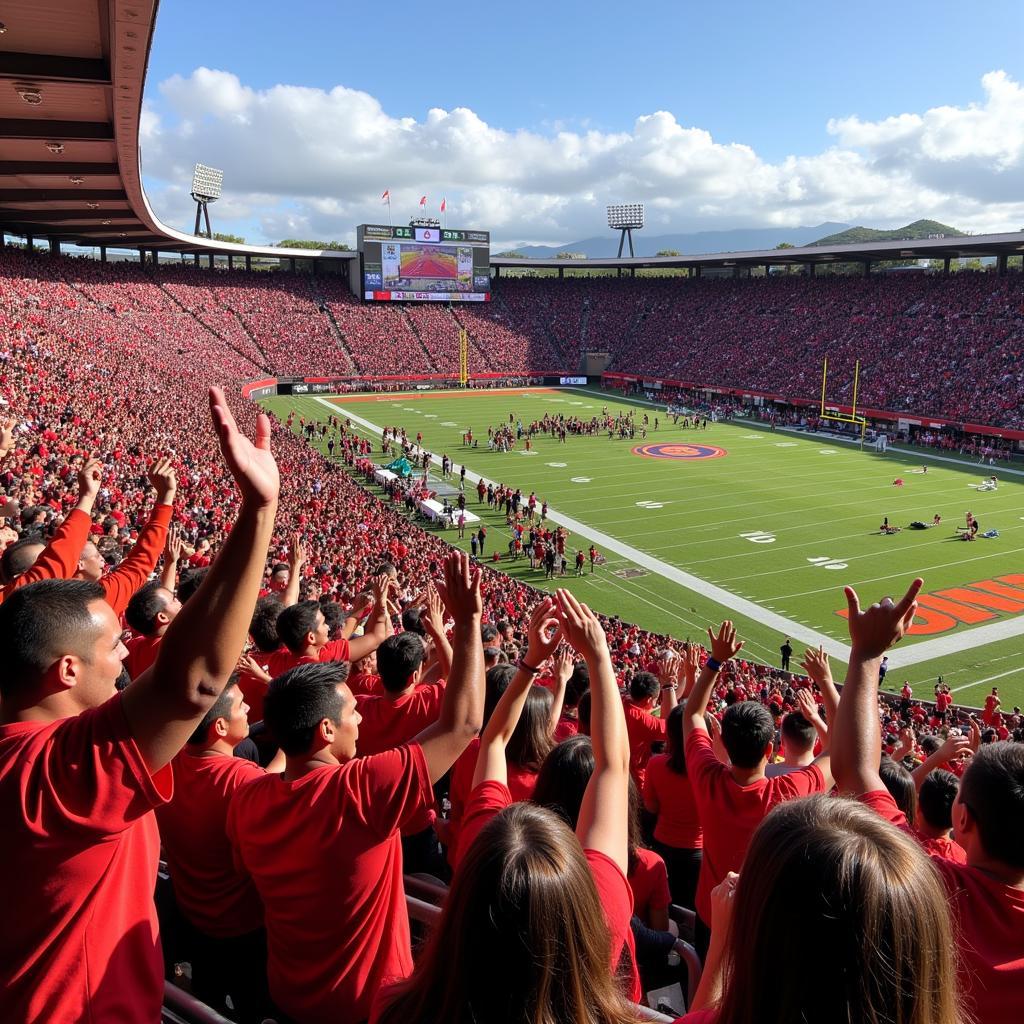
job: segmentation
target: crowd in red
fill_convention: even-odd
[[[989,701],[980,724],[938,691],[934,704],[877,695],[881,658],[912,620],[919,580],[902,600],[862,610],[849,592],[852,657],[841,696],[821,652],[808,651],[799,675],[748,660],[728,623],[699,648],[595,615],[564,591],[551,598],[450,550],[344,471],[369,453],[337,424],[338,461],[330,462],[289,429],[205,385],[254,379],[285,357],[313,361],[323,345],[359,370],[448,359],[435,342],[450,313],[365,308],[316,279],[225,277],[175,267],[151,281],[138,270],[4,253],[0,258],[0,390],[8,416],[0,426],[0,480],[6,496],[0,604],[0,805],[7,830],[0,861],[9,926],[0,939],[0,1016],[9,1021],[155,1020],[161,998],[160,925],[191,965],[195,991],[238,1020],[348,1021],[634,1021],[642,992],[663,983],[673,951],[696,952],[700,980],[686,1001],[692,1022],[835,1020],[1000,1024],[1024,1017],[1024,756],[1020,715]],[[458,314],[495,366],[516,335],[479,334],[499,310],[531,311],[543,351],[566,357],[576,332],[626,329],[615,299],[633,283],[605,282],[516,282],[502,305]],[[763,296],[779,285],[792,302],[823,282],[637,283],[648,318],[626,330],[645,358],[658,359],[647,320],[667,314],[667,293]],[[402,875],[417,866],[451,882],[435,929],[414,962]],[[901,323],[913,289],[919,309],[953,309],[945,292],[903,280],[854,286],[848,302]],[[941,286],[1009,321],[1010,279],[967,278]],[[161,841],[168,857],[178,908],[158,923],[151,895]],[[1012,366],[1010,336],[978,356],[986,369]],[[162,574],[129,599],[126,566]],[[264,717],[247,761],[248,707]],[[807,971],[807,942],[832,951]],[[132,681],[113,695],[128,651]],[[160,567],[153,539],[165,537],[175,521]],[[134,634],[123,648],[121,611]]]

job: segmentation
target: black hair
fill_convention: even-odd
[[[581,696],[577,709],[577,715],[580,731],[586,730],[589,735],[591,720],[591,693],[589,690]]]
[[[125,610],[125,619],[133,631],[147,637],[153,634],[157,627],[156,616],[165,609],[169,603],[167,598],[168,592],[159,581],[150,581],[142,586],[131,598]]]
[[[500,663],[489,668],[485,675],[485,689],[483,723],[485,725],[493,713],[501,697],[510,684],[517,671],[513,665],[506,663]]]
[[[941,739],[937,736],[928,734],[920,738],[919,745],[926,757],[938,750],[941,745]]]
[[[18,589],[0,605],[0,649],[4,656],[4,666],[0,678],[0,698],[6,698],[37,683],[58,659],[68,653],[84,654],[83,647],[96,637],[96,629],[88,604],[104,598],[104,589],[94,581],[50,579],[30,584]]]
[[[766,707],[755,701],[740,701],[729,706],[722,718],[722,741],[734,766],[746,769],[755,768],[764,756],[765,748],[773,740],[775,733],[773,717]]]
[[[425,650],[422,640],[417,634],[406,632],[387,637],[377,649],[377,671],[385,690],[391,693],[399,693],[408,686],[410,677],[423,663],[425,656]]]
[[[300,653],[305,647],[307,634],[317,630],[317,616],[322,614],[319,602],[314,600],[301,601],[282,610],[277,620],[277,631],[280,639],[291,652]]]
[[[1018,869],[1024,868],[1024,745],[1004,741],[984,746],[975,753],[960,782],[960,800],[967,808],[978,827],[982,847],[988,857]]]
[[[411,606],[404,609],[401,616],[401,623],[403,631],[414,633],[424,637],[426,631],[421,620],[421,613],[419,607]]]
[[[208,566],[194,569],[181,577],[178,583],[177,592],[178,600],[184,605],[198,590],[205,579],[209,570]]]
[[[896,762],[887,755],[883,755],[880,764],[879,773],[883,783],[898,806],[904,813],[910,826],[915,823],[917,806],[917,794],[913,777],[907,769],[901,764]]]
[[[284,608],[277,596],[266,596],[258,600],[248,629],[257,649],[265,654],[277,649],[280,644],[277,628],[277,621]]]
[[[264,701],[264,721],[277,744],[288,755],[299,755],[309,751],[319,724],[326,719],[339,726],[344,704],[337,688],[348,677],[348,663],[332,662],[299,664],[273,680],[268,688]]]
[[[541,767],[532,799],[534,803],[544,806],[555,812],[574,830],[576,826],[584,794],[594,770],[595,761],[590,736],[576,735],[568,738],[553,748],[545,759]]]
[[[237,684],[238,673],[234,672],[229,678],[226,684],[215,702],[206,713],[201,721],[187,741],[188,745],[196,746],[205,743],[209,729],[218,718],[226,718],[230,716],[233,699],[233,692]]]
[[[324,617],[328,632],[329,638],[333,639],[337,638],[337,633],[345,622],[346,616],[341,606],[335,602],[321,598],[319,602],[321,611]]]
[[[481,637],[484,648],[485,647],[489,646],[494,639],[498,636],[498,632],[494,625],[488,624],[483,624],[481,627]]]
[[[35,563],[38,552],[31,556],[28,549],[36,547],[45,547],[45,541],[37,533],[20,538],[5,548],[0,559],[0,582],[6,585],[21,575]]]
[[[538,684],[532,684],[528,692],[519,718],[506,746],[506,759],[509,764],[515,764],[532,771],[538,771],[552,748],[553,742],[550,725],[550,718],[553,696],[552,691]]]
[[[290,574],[290,567],[288,563],[280,562],[272,565],[270,572],[270,576],[272,577],[280,571],[288,571]]]
[[[959,779],[953,773],[943,770],[933,770],[924,780],[918,793],[918,808],[925,822],[934,828],[948,831],[952,826],[952,807],[959,790]]]
[[[657,695],[660,690],[660,684],[657,677],[650,672],[642,671],[635,674],[631,680],[629,686],[630,697],[635,701],[641,701],[649,699]]]
[[[787,713],[781,724],[781,736],[788,750],[801,754],[805,753],[813,748],[817,732],[812,724],[799,710]]]
[[[590,682],[589,669],[585,661],[580,661],[574,664],[573,672],[566,684],[566,690],[564,698],[564,707],[577,707],[581,698],[590,689]]]

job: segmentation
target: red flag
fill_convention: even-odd
[[[446,211],[446,198],[443,198],[440,205],[440,210],[442,213]]]
[[[389,201],[390,195],[390,190],[386,190],[382,195],[381,200],[384,201]]]
[[[427,196],[425,195],[420,198],[419,204],[421,207],[425,207],[427,203]]]

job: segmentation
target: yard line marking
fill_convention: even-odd
[[[951,693],[956,693],[961,691],[1018,673],[1022,671],[1020,667],[1019,667],[994,675],[951,689]]]

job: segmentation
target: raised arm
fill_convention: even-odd
[[[156,771],[176,755],[219,695],[234,668],[244,644],[262,578],[279,492],[278,470],[270,449],[270,422],[263,413],[257,417],[255,442],[241,434],[220,388],[210,388],[210,407],[222,454],[242,494],[238,518],[195,596],[183,607],[169,627],[154,664],[124,691],[122,698],[130,728],[150,770]]]
[[[833,723],[839,702],[839,693],[834,683],[831,671],[828,655],[820,645],[817,650],[811,649],[806,650],[801,665],[809,677],[816,685],[820,691],[827,721]]]
[[[289,581],[283,595],[282,603],[283,607],[289,607],[297,603],[299,599],[302,574],[302,569],[306,561],[307,553],[300,534],[296,532],[292,536],[288,553]]]
[[[975,753],[980,745],[980,729],[972,717],[970,727],[970,738],[951,733],[940,747],[935,750],[925,761],[911,772],[915,784],[915,788],[919,791],[924,781],[930,773],[950,761]]]
[[[707,731],[704,718],[714,685],[722,666],[737,654],[743,648],[743,641],[737,641],[735,628],[730,620],[726,620],[720,625],[717,635],[709,628],[708,632],[711,648],[711,652],[689,694],[686,701],[683,720],[684,739],[695,731]]]
[[[506,748],[516,727],[539,667],[552,654],[560,639],[558,620],[553,614],[554,601],[547,596],[534,608],[529,625],[527,654],[519,662],[515,676],[499,700],[483,731],[472,783],[473,789],[487,780],[507,784]]]
[[[428,585],[424,597],[423,609],[420,616],[420,621],[433,642],[439,665],[439,674],[441,678],[447,678],[451,671],[453,652],[444,629],[444,606],[435,586]]]
[[[800,713],[815,729],[822,747],[823,752],[828,750],[829,732],[828,726],[821,717],[817,703],[809,687],[797,691],[797,701]]]
[[[896,605],[888,597],[862,611],[856,592],[850,587],[844,588],[849,610],[848,624],[851,641],[851,652],[842,697],[831,728],[831,768],[840,792],[850,795],[859,795],[884,789],[879,773],[881,753],[881,735],[878,712],[878,670],[883,653],[905,635],[911,624],[917,607],[916,597],[924,581],[916,579]]]
[[[564,588],[556,592],[562,633],[587,663],[590,677],[591,711],[590,730],[595,766],[584,795],[577,824],[576,833],[583,847],[603,853],[615,862],[625,874],[628,868],[629,745],[623,708],[604,631],[596,615]]]
[[[164,552],[164,558],[160,582],[162,587],[174,594],[176,588],[177,578],[177,570],[184,548],[179,524],[172,523],[168,529]]]
[[[568,648],[563,647],[553,659],[553,665],[555,685],[552,704],[549,717],[549,731],[553,736],[559,724],[564,706],[568,680],[572,677],[574,669],[574,661],[572,653]],[[531,665],[539,664],[531,660],[528,653],[527,662]]]
[[[422,747],[431,781],[435,782],[444,775],[480,730],[483,716],[484,674],[483,650],[480,640],[480,625],[482,614],[479,567],[471,565],[468,554],[454,550],[444,564],[444,598],[449,613],[454,619],[452,668],[445,691],[438,720],[418,735],[415,740]]]
[[[388,607],[388,595],[391,585],[391,577],[386,574],[382,574],[374,578],[372,589],[374,601],[373,610],[367,622],[362,635],[351,640],[349,659],[354,662],[375,651],[390,634],[390,615]]]

